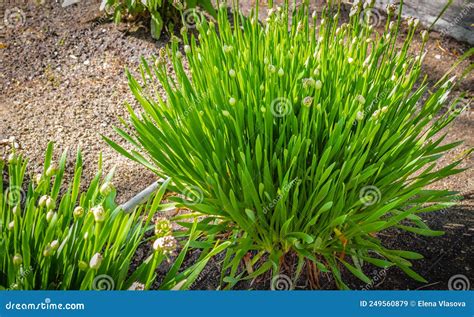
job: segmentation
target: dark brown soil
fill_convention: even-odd
[[[101,15],[98,9],[100,1],[86,0],[64,8],[55,2],[46,2],[40,5],[30,4],[18,0],[17,6],[24,14],[24,23],[14,28],[4,28],[0,30],[0,91],[0,140],[13,135],[23,147],[23,151],[31,158],[33,165],[40,166],[47,141],[54,140],[58,149],[75,148],[80,145],[84,153],[86,178],[90,178],[95,171],[98,152],[102,150],[106,169],[117,166],[116,186],[123,201],[127,199],[156,179],[152,173],[118,155],[101,140],[100,134],[115,136],[111,126],[118,123],[118,116],[128,117],[123,104],[125,100],[134,104],[123,72],[126,67],[135,72],[140,56],[149,57],[168,42],[165,35],[161,41],[152,40],[147,27],[139,23],[115,25]],[[346,282],[355,289],[447,289],[449,278],[460,273],[472,279],[472,247],[474,199],[473,170],[469,169],[462,174],[451,177],[432,187],[459,191],[465,195],[459,207],[423,216],[426,221],[432,228],[447,231],[443,237],[427,238],[395,231],[387,232],[382,238],[385,244],[392,248],[413,250],[425,255],[425,259],[416,261],[413,268],[430,282],[426,285],[412,280],[396,268],[385,271],[370,267],[366,267],[366,273],[378,281],[372,286],[364,285],[349,274],[344,274]],[[439,79],[469,47],[433,32],[426,51],[424,71],[432,83]],[[447,165],[464,151],[474,146],[474,118],[472,108],[460,116],[449,129],[446,143],[462,139],[466,142],[441,160],[441,165]],[[219,257],[213,260],[195,285],[195,289],[217,289],[220,274]],[[237,289],[270,289],[270,277],[266,276],[251,284],[238,284]],[[457,92],[467,91],[468,97],[472,98],[474,91],[474,79],[471,74],[462,83]],[[334,281],[321,276],[321,289],[335,289]],[[455,73],[459,75],[472,61],[461,64]],[[294,286],[304,289],[309,287],[303,279]],[[470,156],[462,166],[470,168],[473,162]],[[413,45],[414,53],[420,48],[419,38]],[[242,4],[243,9],[248,10],[253,3]],[[197,254],[192,254],[187,262],[191,264]],[[471,99],[464,98],[463,103],[470,106]]]

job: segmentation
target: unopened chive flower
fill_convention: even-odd
[[[113,185],[109,182],[107,181],[100,187],[99,191],[102,196],[106,196],[112,191],[113,187]]]
[[[313,102],[313,98],[309,96],[308,96],[304,98],[303,101],[303,105],[307,107],[311,106],[312,102]]]
[[[392,15],[396,10],[396,9],[395,5],[391,4],[389,4],[387,5],[387,9],[386,11],[388,15]]]
[[[229,117],[230,115],[229,111],[225,110],[224,111],[223,109],[222,114],[224,117]]]
[[[74,209],[73,213],[74,217],[78,218],[82,217],[82,216],[84,212],[84,211],[83,207],[79,206],[78,206]]]
[[[47,177],[51,177],[56,174],[57,170],[56,164],[52,163],[51,164],[46,171],[45,174]]]
[[[224,44],[223,49],[225,53],[229,53],[232,52],[233,48],[232,46],[225,45]]]
[[[105,219],[105,212],[103,207],[101,206],[103,205],[99,205],[92,208],[91,211],[93,214],[94,218],[96,222],[103,222]]]
[[[396,25],[397,24],[393,21],[391,21],[389,25],[389,30],[392,31],[395,29]]]
[[[15,221],[11,221],[8,225],[8,229],[11,231],[14,229],[15,225]]]
[[[363,120],[364,116],[364,113],[362,111],[358,111],[356,115],[356,120],[360,121]]]
[[[89,238],[89,232],[85,232],[83,237],[85,241],[86,240]]]
[[[45,204],[47,209],[50,210],[51,210],[55,209],[56,205],[54,199],[51,197],[47,197]]]
[[[176,52],[176,57],[179,59],[181,59],[183,56],[181,52],[179,51]]]
[[[231,78],[235,78],[236,76],[236,74],[235,70],[231,69],[229,71],[229,75]]]
[[[191,51],[191,49],[189,45],[185,45],[184,48],[185,53],[189,54]]]
[[[59,245],[59,241],[57,240],[53,240],[50,244],[51,248],[54,250],[58,249]]]
[[[409,17],[407,20],[407,24],[409,28],[413,27],[414,23],[414,21],[412,17]]]
[[[78,264],[79,269],[83,271],[87,270],[88,266],[89,267],[87,263],[83,261],[79,261]]]
[[[414,26],[415,28],[419,25],[420,21],[419,19],[415,19],[414,22]]]
[[[172,234],[172,227],[171,223],[168,219],[161,217],[157,219],[155,223],[155,231],[154,231],[156,236],[159,237],[167,236]]]
[[[385,106],[381,108],[381,112],[384,113],[386,113],[388,111],[388,107],[386,106]]]
[[[46,220],[47,222],[51,222],[52,218],[53,220],[54,215],[54,211],[51,211],[51,210],[47,212],[46,216]]]
[[[269,63],[269,61],[267,57],[264,58],[264,63],[265,65]]]
[[[281,67],[278,72],[278,74],[281,78],[284,74],[284,71]]]
[[[316,77],[318,77],[320,73],[319,69],[317,68],[315,68],[313,72],[313,75]]]
[[[271,73],[275,73],[276,71],[276,67],[274,65],[270,64],[268,67],[269,72]]]
[[[304,79],[303,80],[303,88],[308,89],[306,88],[315,87],[316,81],[312,78],[306,78]]]
[[[12,209],[12,213],[15,217],[16,216],[20,214],[20,210],[18,206],[14,206]]]
[[[103,256],[99,253],[95,253],[91,259],[89,265],[91,269],[98,270],[100,267],[103,260]]]
[[[48,196],[46,195],[42,195],[44,196],[41,196],[38,202],[38,206],[40,207],[44,207],[46,205],[46,201],[48,198]]]
[[[351,57],[348,58],[348,63],[351,64],[353,63],[354,59]]]
[[[262,106],[260,109],[261,112],[264,113],[266,112],[266,108]]]
[[[39,184],[41,182],[43,175],[41,174],[37,174],[36,176],[35,174],[34,180],[36,184]]]
[[[265,87],[262,83],[260,86],[260,91],[264,91]]]
[[[356,98],[357,101],[362,104],[365,104],[366,100],[365,99],[362,95],[358,95]]]
[[[23,259],[21,255],[18,253],[16,253],[13,258],[13,263],[15,266],[19,266],[23,263]]]
[[[318,79],[315,83],[315,88],[318,90],[322,88],[322,82],[319,80]]]
[[[153,250],[161,252],[166,255],[173,253],[176,249],[177,245],[177,243],[176,239],[172,236],[165,236],[163,237],[157,238],[153,244]]]
[[[17,155],[14,153],[10,153],[7,159],[8,163],[11,164],[15,164],[17,161]]]
[[[50,244],[47,244],[44,250],[43,251],[43,255],[44,257],[48,257],[51,256],[54,250],[51,248]]]
[[[229,100],[229,104],[232,106],[234,106],[236,103],[236,99],[233,97],[232,96]]]
[[[425,42],[428,40],[429,36],[429,35],[428,31],[424,30],[421,33],[422,41]]]
[[[380,110],[376,110],[372,115],[372,116],[374,119],[378,119],[380,115]]]

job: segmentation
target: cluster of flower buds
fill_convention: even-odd
[[[161,237],[156,239],[153,245],[153,249],[156,251],[161,252],[166,255],[170,255],[171,254],[175,251],[177,247],[177,242],[176,240],[173,236],[169,235],[167,236]]]
[[[38,206],[41,207],[46,207],[48,211],[49,210],[54,210],[56,206],[53,198],[47,195],[42,195],[44,196],[41,196],[38,202]]]
[[[84,212],[84,211],[83,207],[79,206],[78,206],[74,209],[73,214],[73,215],[75,218],[79,218],[83,216]]]
[[[161,217],[155,221],[155,225],[154,232],[155,234],[158,238],[166,236],[172,235],[172,226],[171,222],[168,219]]]

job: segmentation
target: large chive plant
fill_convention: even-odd
[[[153,228],[152,218],[154,213],[162,208],[161,201],[169,180],[162,186],[151,201],[128,214],[114,203],[115,193],[111,181],[112,173],[107,174],[102,180],[101,161],[99,165],[99,171],[85,191],[81,192],[82,155],[78,152],[72,182],[66,186],[63,181],[67,155],[63,154],[58,165],[52,162],[53,147],[51,143],[47,149],[43,173],[36,176],[30,181],[25,177],[27,161],[15,153],[11,153],[7,161],[8,180],[6,184],[0,179],[0,233],[0,289],[64,289],[149,289],[156,277],[155,269],[174,252],[177,246],[177,241],[172,235],[170,222],[161,218],[155,225],[155,235],[149,234],[145,240],[145,233]],[[177,274],[191,241],[197,238],[197,232],[194,225],[190,233],[190,237],[160,287],[164,289],[177,288],[188,288],[195,279],[212,254],[220,249],[203,253],[200,259],[194,266]],[[143,243],[153,244],[151,255],[132,270],[132,263],[136,250]],[[5,162],[0,159],[0,171],[4,170]]]
[[[384,247],[378,234],[391,228],[435,237],[443,232],[430,230],[419,215],[434,211],[450,205],[455,193],[443,190],[426,190],[425,186],[458,172],[459,160],[441,169],[435,163],[444,153],[460,143],[443,144],[442,129],[455,118],[454,102],[444,114],[438,115],[455,83],[445,76],[431,91],[420,73],[428,32],[417,33],[417,20],[410,20],[406,39],[401,46],[396,46],[401,20],[394,18],[394,7],[388,7],[388,19],[383,34],[377,34],[361,15],[368,6],[357,1],[351,11],[350,22],[340,24],[339,9],[325,8],[320,19],[304,5],[296,12],[289,12],[288,6],[271,10],[265,23],[258,22],[258,7],[248,19],[236,10],[232,25],[224,8],[219,11],[218,24],[204,22],[198,26],[198,39],[184,35],[184,57],[174,42],[168,52],[177,78],[169,76],[163,54],[150,65],[143,62],[143,87],[129,74],[130,89],[145,111],[139,116],[130,110],[132,133],[117,129],[118,133],[136,147],[137,151],[127,152],[112,140],[106,139],[116,149],[128,157],[142,163],[163,177],[171,177],[178,191],[189,195],[182,203],[192,209],[207,215],[200,228],[213,232],[233,232],[234,244],[228,248],[223,272],[230,287],[242,276],[238,267],[244,258],[250,279],[269,270],[278,275],[289,255],[298,256],[299,264],[293,273],[298,277],[306,261],[312,277],[322,271],[331,271],[339,288],[346,288],[340,270],[344,268],[365,282],[371,281],[362,271],[365,262],[382,267],[397,266],[417,281],[426,281],[411,269],[411,260],[422,258],[420,254],[406,250],[394,250]],[[155,76],[164,89],[165,96],[147,94],[144,86],[152,85]],[[423,38],[420,56],[409,55],[410,43],[418,36]],[[185,57],[190,72],[185,71]]]

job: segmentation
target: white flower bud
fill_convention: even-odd
[[[188,54],[191,52],[191,49],[189,45],[185,45],[184,48],[185,53]]]
[[[422,41],[425,42],[427,41],[429,37],[429,33],[425,30],[421,32]]]
[[[281,78],[284,74],[284,71],[281,67],[278,72],[278,74]]]
[[[38,206],[41,207],[42,207],[46,206],[46,202],[48,198],[48,196],[46,195],[42,195],[44,196],[41,196],[38,202]]]
[[[57,240],[53,240],[50,244],[51,248],[54,250],[56,250],[59,246],[59,241]]]
[[[47,244],[43,252],[43,256],[46,257],[50,257],[48,256],[52,255],[53,251],[50,245],[51,244]]]
[[[360,111],[358,111],[356,115],[356,120],[360,121],[363,120],[364,116],[364,113]]]
[[[270,64],[268,67],[268,69],[270,72],[271,73],[275,73],[276,71],[276,67],[274,65]]]
[[[111,183],[110,182],[106,182],[100,187],[99,191],[102,196],[106,196],[112,191],[113,187]]]
[[[54,163],[51,163],[51,164],[46,171],[45,174],[47,177],[51,177],[56,174],[57,170],[57,169]]]
[[[18,206],[16,206],[12,208],[12,214],[15,216],[19,216],[20,214],[20,210]]]
[[[232,96],[229,100],[229,104],[232,106],[234,106],[236,103],[236,99],[233,97]]]
[[[83,213],[84,213],[84,209],[80,206],[78,206],[74,209],[73,213],[74,217],[78,218],[82,217]]]
[[[351,64],[354,62],[354,59],[351,57],[348,58],[348,63]]]
[[[22,256],[18,253],[16,253],[13,258],[13,264],[16,266],[20,266],[23,262]]]
[[[315,83],[315,88],[318,90],[322,88],[322,82],[319,80],[318,79]]]
[[[103,256],[99,253],[95,253],[97,254],[94,254],[90,261],[89,265],[91,269],[98,270],[100,267],[103,260]]]
[[[36,184],[39,184],[41,182],[43,175],[41,174],[37,174],[36,176],[35,174],[34,180]]]
[[[14,153],[10,153],[8,156],[7,160],[9,164],[13,164],[17,163],[18,159],[18,156]]]
[[[386,113],[388,111],[388,107],[386,106],[385,106],[381,108],[381,112],[384,113]]]
[[[91,211],[93,214],[94,218],[96,222],[103,222],[105,219],[105,212],[103,207],[101,206],[103,205],[99,205],[92,208]]]
[[[224,117],[229,117],[230,115],[229,111],[224,110],[223,109],[222,114]]]
[[[13,230],[15,226],[15,222],[13,221],[11,221],[8,225],[8,230],[12,231]]]
[[[55,209],[56,205],[55,206],[55,201],[50,197],[49,196],[46,200],[46,207],[48,210],[52,210]]]
[[[356,98],[357,101],[362,104],[365,104],[366,100],[365,99],[362,95],[358,95]]]
[[[166,255],[171,253],[175,250],[177,246],[177,242],[175,238],[172,236],[164,236],[166,237],[157,238],[153,244],[153,248],[155,251],[159,251]]]
[[[303,101],[303,105],[307,107],[311,106],[312,102],[313,102],[313,98],[309,96],[308,96],[304,98]]]
[[[46,220],[47,222],[51,222],[51,221],[53,218],[55,213],[54,212],[50,210],[50,211],[47,212],[46,216]]]
[[[231,78],[235,78],[236,76],[236,74],[235,70],[231,69],[229,71],[229,75]]]

